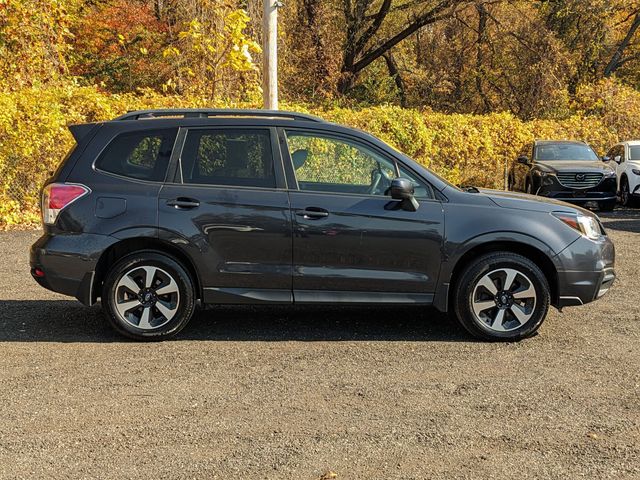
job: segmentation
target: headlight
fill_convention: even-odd
[[[547,172],[538,170],[534,170],[534,174],[541,177],[545,177],[551,174],[549,173],[551,172]]]
[[[605,178],[607,178],[614,177],[616,174],[617,173],[613,170],[609,170],[605,172],[604,173]]]
[[[640,175],[640,169],[632,169],[632,172],[636,175]]]
[[[554,212],[551,214],[570,227],[576,230],[589,239],[596,240],[605,234],[598,221],[595,217],[581,214],[574,214],[563,212]]]

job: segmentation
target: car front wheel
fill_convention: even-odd
[[[128,256],[117,262],[109,271],[104,282],[102,296],[102,305],[105,315],[114,329],[125,336],[139,340],[162,340],[175,335],[188,323],[195,309],[195,293],[192,278],[179,263],[169,257],[154,251],[141,251]]]
[[[626,207],[630,207],[635,206],[635,200],[630,191],[630,188],[627,177],[623,177],[621,181],[620,190],[620,200],[622,205]]]
[[[472,261],[460,276],[455,288],[454,307],[457,318],[466,330],[476,337],[486,340],[497,341],[516,341],[533,335],[543,322],[547,314],[550,302],[550,289],[546,278],[538,266],[527,258],[514,253],[505,252],[484,255]]]

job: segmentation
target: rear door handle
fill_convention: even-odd
[[[175,199],[167,200],[166,205],[178,209],[191,209],[199,207],[200,203],[198,200],[191,198],[183,197],[179,197]]]
[[[296,211],[296,215],[304,217],[306,219],[318,219],[325,218],[329,216],[329,212],[325,209],[317,207],[308,207],[303,210]]]

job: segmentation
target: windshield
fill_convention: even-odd
[[[629,159],[630,160],[635,161],[640,160],[640,146],[630,146]]]
[[[598,161],[598,156],[588,145],[578,144],[544,144],[536,146],[535,153],[535,160],[546,161],[565,161],[569,160],[584,161]]]

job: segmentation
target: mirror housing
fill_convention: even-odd
[[[602,156],[601,158],[603,162],[608,162],[612,159],[610,157],[605,155],[606,156]]]
[[[517,158],[517,163],[525,165],[527,165],[529,164],[529,160],[527,156],[526,155],[522,155]]]
[[[621,157],[620,155],[616,155],[614,158],[614,162],[616,162],[618,164],[622,163],[621,162]]]
[[[389,190],[390,197],[394,200],[399,200],[401,208],[408,211],[416,211],[420,205],[414,197],[415,189],[413,183],[409,180],[405,178],[396,178],[392,180]]]

